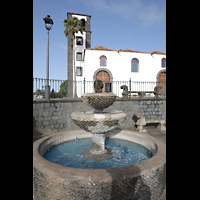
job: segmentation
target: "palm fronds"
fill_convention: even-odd
[[[82,33],[80,34],[83,34],[84,26],[83,27],[83,22],[76,17],[72,17],[72,18],[68,20],[69,19],[64,19],[63,24],[64,22],[64,27],[66,27],[64,31],[64,33],[66,36],[67,37],[70,31],[71,33],[72,31],[72,35],[73,35],[79,31]]]

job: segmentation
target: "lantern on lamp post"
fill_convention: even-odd
[[[46,78],[45,93],[45,99],[50,100],[50,93],[49,78],[49,32],[51,29],[53,25],[53,21],[50,17],[50,15],[46,15],[48,16],[44,18],[43,19],[45,23],[45,27],[47,30],[47,57],[46,72]]]

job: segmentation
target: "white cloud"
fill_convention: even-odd
[[[67,50],[67,45],[63,43],[56,42],[54,45],[58,48],[62,50],[68,51]]]
[[[144,7],[138,15],[138,20],[139,18],[142,22],[143,20],[144,25],[150,25],[157,22],[163,21],[165,17],[165,12],[162,10],[157,7],[159,6],[154,5],[150,5],[145,7]]]
[[[94,9],[102,11],[120,15],[123,18],[128,19],[133,18],[137,20],[138,20],[145,25],[151,25],[158,22],[163,21],[165,18],[165,8],[161,7],[160,4],[156,3],[155,0],[147,0],[149,1],[143,0],[97,0],[99,1],[93,0],[83,0],[85,3],[87,5],[94,8]]]

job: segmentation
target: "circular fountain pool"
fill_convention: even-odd
[[[59,147],[59,145],[73,141],[74,144],[72,150],[76,147],[79,142],[90,141],[93,134],[82,130],[76,130],[66,131],[46,136],[34,142],[33,147],[33,187],[34,197],[37,199],[49,200],[58,199],[80,199],[126,199],[147,199],[151,200],[158,199],[164,191],[165,185],[165,161],[166,153],[165,144],[153,137],[147,135],[143,133],[139,133],[135,131],[123,130],[116,129],[111,132],[106,133],[106,137],[110,139],[106,143],[106,147],[111,142],[123,142],[127,141],[132,144],[137,144],[147,150],[152,154],[152,157],[144,161],[126,166],[107,168],[86,168],[65,166],[49,161],[44,157],[46,153],[51,151],[54,147]],[[126,147],[122,144],[120,148]],[[116,155],[118,151],[115,149]],[[118,162],[122,162],[120,158]],[[78,141],[75,141],[76,137]]]
[[[97,169],[113,168],[127,166],[139,163],[144,161],[152,157],[151,153],[145,148],[137,144],[130,142],[122,140],[107,138],[105,142],[105,146],[108,151],[103,154],[97,155],[90,152],[92,148],[92,139],[86,139],[80,140],[76,139],[73,141],[62,143],[54,147],[48,151],[43,157],[50,161],[61,165],[78,168]]]

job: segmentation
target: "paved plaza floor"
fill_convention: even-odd
[[[145,128],[147,132],[145,133],[144,131],[144,135],[145,134],[155,137],[160,140],[166,144],[166,131],[161,131],[157,129],[156,129],[155,125],[146,125],[148,126],[144,126],[144,130]],[[136,129],[134,128],[127,128],[130,130],[136,131]]]

